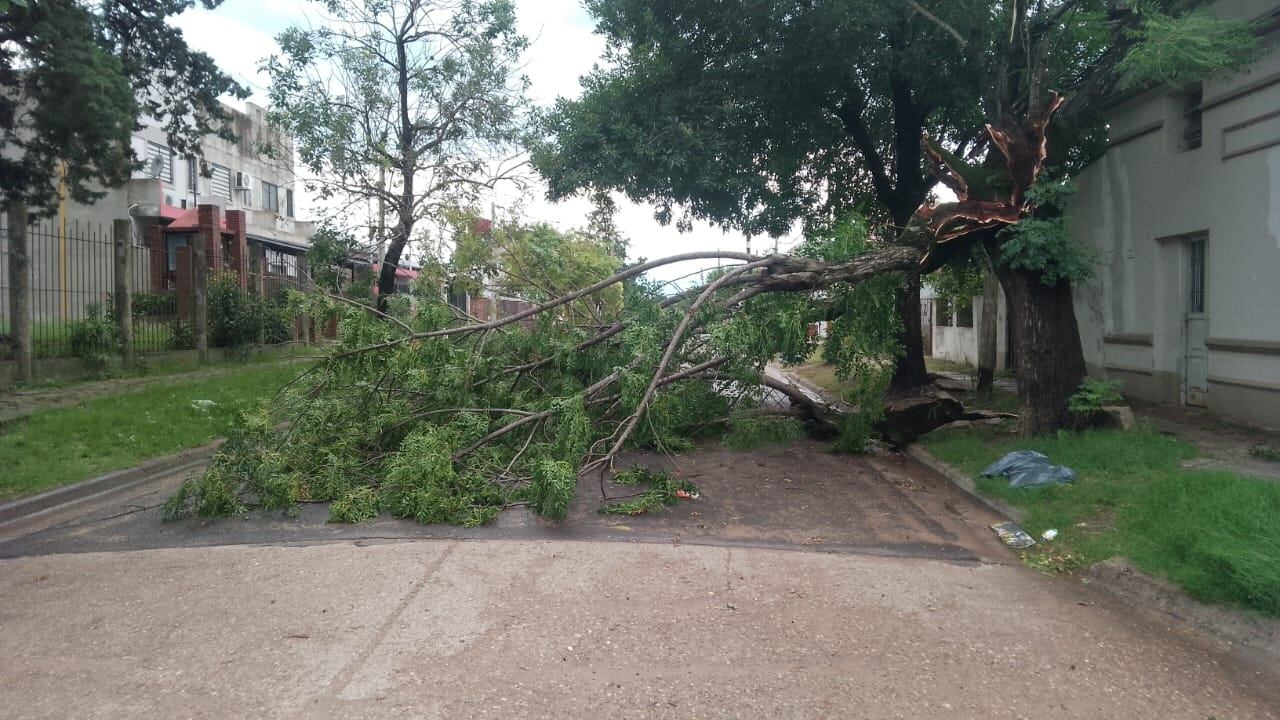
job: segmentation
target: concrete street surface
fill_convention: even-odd
[[[1274,677],[1207,644],[1109,604],[1105,595],[1076,582],[1046,577],[1015,565],[941,559],[707,545],[567,541],[425,539],[266,546],[245,545],[37,555],[0,560],[0,718],[989,718],[1266,718],[1280,709]]]

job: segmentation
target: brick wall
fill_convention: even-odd
[[[226,214],[226,227],[225,239],[229,245],[229,254],[226,260],[226,266],[234,271],[238,279],[239,285],[243,289],[248,287],[248,254],[245,210],[228,210]]]

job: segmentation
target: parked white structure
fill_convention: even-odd
[[[1101,254],[1096,278],[1076,287],[1076,311],[1090,372],[1122,380],[1125,394],[1153,401],[1199,405],[1228,416],[1280,427],[1280,49],[1280,7],[1270,0],[1222,0],[1213,7],[1220,15],[1258,19],[1269,53],[1245,72],[1212,78],[1174,94],[1162,88],[1118,98],[1109,109],[1110,145],[1107,154],[1079,175],[1069,223],[1073,237]]]
[[[977,367],[979,359],[978,333],[985,301],[981,295],[971,298],[968,304],[960,307],[951,307],[936,296],[933,290],[926,284],[921,291],[921,325],[924,336],[924,352],[929,357]],[[996,370],[1008,369],[1009,365],[1006,301],[1003,290],[1000,290],[997,312],[997,343]]]

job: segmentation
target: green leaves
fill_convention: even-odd
[[[1200,8],[1178,15],[1164,13],[1152,1],[1136,4],[1135,11],[1140,17],[1140,23],[1126,33],[1135,44],[1118,65],[1121,88],[1131,88],[1153,83],[1179,88],[1219,71],[1240,69],[1257,58],[1261,52],[1250,22],[1236,19],[1220,19],[1208,8]]]

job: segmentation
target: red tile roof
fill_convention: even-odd
[[[199,211],[195,207],[184,211],[179,209],[180,214],[165,228],[168,231],[195,231],[199,229]],[[225,213],[219,213],[220,219],[219,229],[223,231],[227,230],[226,218]],[[167,217],[164,206],[162,208],[162,217]]]

